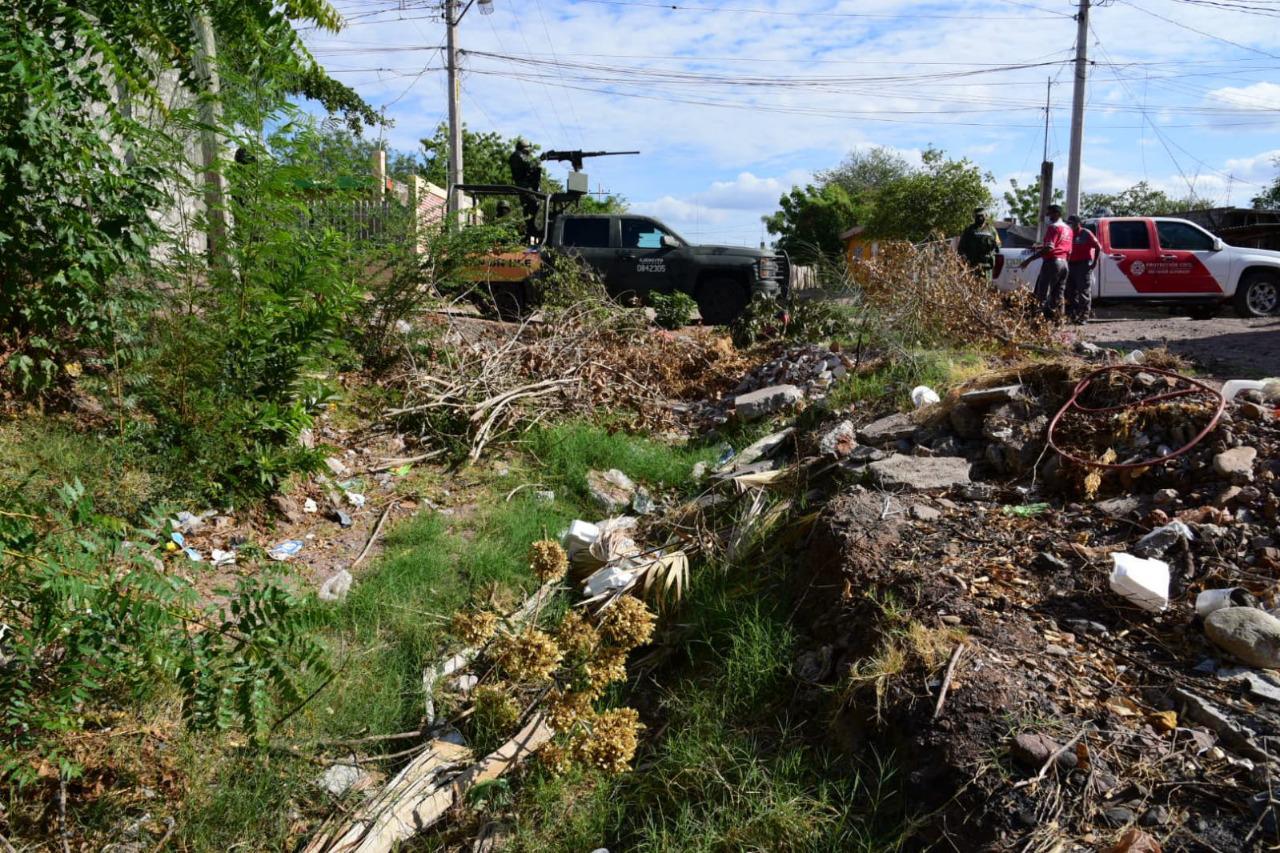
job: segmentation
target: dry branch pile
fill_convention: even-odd
[[[476,460],[497,437],[538,422],[605,411],[631,428],[665,432],[683,426],[673,401],[713,398],[732,388],[746,370],[764,358],[761,354],[739,352],[729,339],[709,329],[688,329],[675,333],[647,329],[642,313],[590,303],[551,311],[544,321],[516,327],[450,316],[433,363],[415,366],[403,376],[404,403],[385,414],[407,431],[415,431],[430,443],[445,443]]]

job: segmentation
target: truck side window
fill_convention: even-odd
[[[1212,237],[1199,229],[1186,223],[1169,221],[1157,221],[1157,234],[1161,248],[1168,250],[1212,251],[1214,242]]]
[[[609,230],[610,220],[606,217],[600,218],[568,218],[563,221],[562,245],[569,247],[594,248],[609,248]]]
[[[621,222],[622,248],[653,249],[662,248],[662,237],[666,232],[653,223],[642,219],[624,218]]]
[[[1128,249],[1150,249],[1150,240],[1146,221],[1111,221],[1110,226],[1110,240],[1111,248],[1119,250]]]

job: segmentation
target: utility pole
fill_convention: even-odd
[[[220,126],[220,93],[215,36],[210,17],[206,9],[198,6],[192,13],[191,19],[195,40],[194,62],[196,74],[205,90],[198,94],[199,106],[202,165],[204,172],[204,199],[206,207],[208,251],[213,264],[219,265],[224,257],[226,232],[225,181],[220,162],[221,148],[218,130]]]
[[[1084,122],[1084,112],[1087,76],[1087,45],[1089,28],[1088,19],[1091,0],[1080,0],[1077,16],[1077,35],[1071,130],[1066,197],[1067,214],[1079,214],[1080,184]]]
[[[457,0],[444,0],[444,11],[447,34],[447,70],[449,137],[448,182],[447,211],[456,222],[456,215],[461,208],[461,198],[456,186],[463,182],[464,167],[463,156],[462,127],[460,113],[460,81],[458,71],[458,53],[456,33],[459,17]]]

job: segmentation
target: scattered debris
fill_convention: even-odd
[[[286,540],[278,544],[268,551],[268,556],[272,559],[278,561],[288,561],[302,551],[304,547],[304,541],[294,539],[292,540]]]
[[[1111,554],[1113,562],[1113,569],[1110,578],[1111,589],[1144,610],[1152,612],[1161,612],[1167,608],[1169,600],[1169,565],[1161,560],[1140,558],[1123,552],[1115,552]]]
[[[614,513],[629,505],[636,493],[637,486],[626,474],[616,468],[605,471],[589,471],[586,476],[587,488],[591,498],[605,513]]]
[[[804,392],[795,385],[777,385],[742,394],[734,398],[734,412],[739,419],[745,421],[753,421],[792,407],[804,399]]]
[[[929,405],[937,404],[941,402],[940,398],[935,391],[927,386],[917,386],[910,392],[910,397],[915,408],[919,409]]]
[[[1252,607],[1229,606],[1213,610],[1204,620],[1205,634],[1215,645],[1249,665],[1265,668],[1280,668],[1280,620],[1266,612]]]
[[[885,459],[868,464],[873,480],[883,489],[921,491],[942,490],[969,483],[971,465],[966,459],[959,457],[920,457],[894,454]]]
[[[342,569],[324,581],[318,592],[318,597],[324,601],[337,601],[344,600],[349,592],[354,579],[348,570]]]

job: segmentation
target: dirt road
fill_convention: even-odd
[[[1225,313],[1207,321],[1163,313],[1111,308],[1098,310],[1096,318],[1084,327],[1080,336],[1097,344],[1128,349],[1142,349],[1162,345],[1195,361],[1203,373],[1218,379],[1280,377],[1280,317],[1244,319]]]

